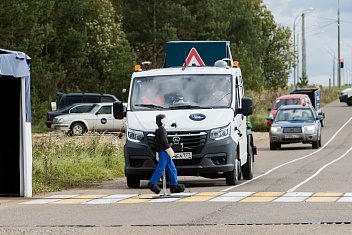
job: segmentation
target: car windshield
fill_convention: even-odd
[[[276,110],[283,105],[300,105],[300,99],[280,99],[276,100],[274,105],[273,110]]]
[[[275,122],[286,121],[307,121],[314,120],[314,117],[312,111],[309,109],[279,109],[275,117]]]
[[[163,76],[143,77],[134,79],[131,101],[131,106],[133,110],[177,109],[198,108],[217,108],[228,107],[231,105],[232,91],[232,75],[184,75],[180,76],[174,75],[172,76]]]

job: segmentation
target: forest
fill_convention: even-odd
[[[0,48],[24,52],[32,58],[31,66],[31,94],[33,123],[42,122],[50,106],[50,102],[58,99],[56,92],[94,92],[114,94],[117,98],[127,100],[121,92],[122,88],[128,88],[134,66],[144,61],[152,61],[151,68],[161,68],[164,59],[166,42],[182,40],[230,41],[233,59],[239,61],[246,90],[259,91],[270,89],[275,90],[286,87],[294,56],[290,28],[278,25],[262,0],[88,0],[1,0],[0,5]]]

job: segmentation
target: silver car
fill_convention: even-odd
[[[312,106],[310,105],[290,105],[286,106],[281,106],[278,110],[273,121],[271,117],[271,119],[273,122],[270,128],[269,134],[270,140],[270,150],[276,150],[277,148],[281,148],[281,144],[298,143],[300,142],[305,143],[311,143],[313,148],[319,148],[321,145],[321,124],[320,120],[322,120],[323,116],[317,115]],[[270,122],[269,118],[266,119]]]
[[[93,105],[86,113],[74,113],[63,115],[58,116],[53,119],[52,129],[59,130],[67,132],[73,135],[81,135],[88,131],[109,132],[120,132],[125,130],[125,120],[118,120],[113,117],[113,110],[112,103],[98,103]]]

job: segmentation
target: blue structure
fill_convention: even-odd
[[[32,151],[31,128],[31,114],[30,91],[30,64],[31,58],[24,53],[15,51],[0,49],[0,80],[3,89],[0,95],[2,115],[0,115],[0,120],[2,124],[2,133],[5,138],[2,138],[0,142],[0,195],[20,196],[24,196],[28,197],[32,196]]]
[[[232,62],[232,57],[230,47],[230,41],[172,41],[166,43],[166,54],[163,67],[167,68],[172,67],[180,67],[184,65],[186,58],[189,54],[193,47],[196,49],[200,57],[204,63],[204,66],[214,66],[214,64],[217,60],[221,60],[228,57]]]

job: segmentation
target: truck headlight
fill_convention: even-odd
[[[225,138],[229,137],[231,128],[230,122],[229,124],[223,127],[212,129],[210,132],[210,138],[216,140],[224,139]]]
[[[273,126],[275,127],[272,126],[270,129],[271,132],[281,132],[281,127],[277,127]]]
[[[315,131],[315,126],[313,125],[309,125],[311,126],[305,126],[304,128],[305,132],[311,132]]]
[[[127,132],[127,136],[128,140],[135,142],[140,142],[142,139],[143,141],[144,135],[142,131],[132,130],[128,130]]]

